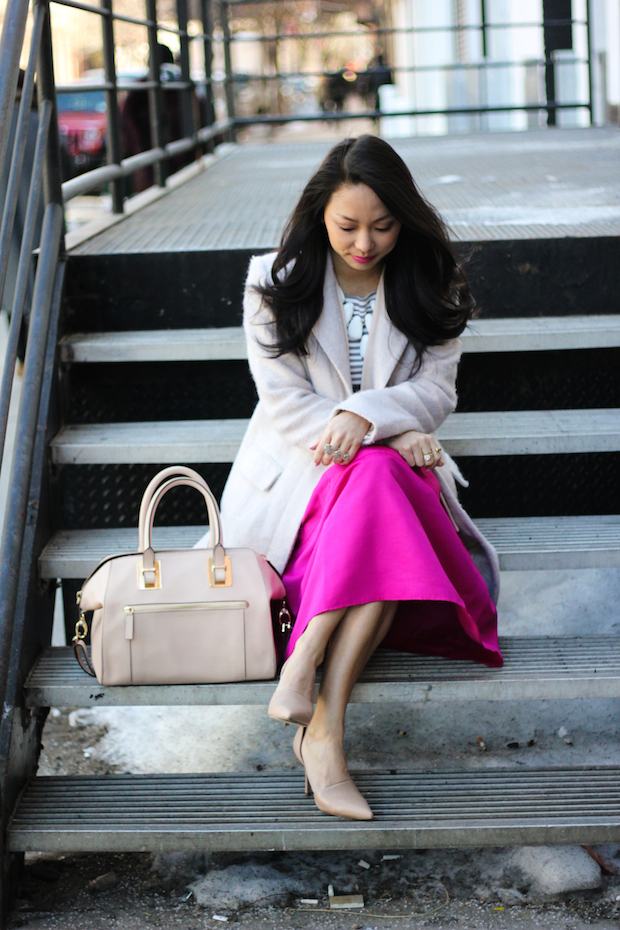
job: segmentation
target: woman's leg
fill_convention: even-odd
[[[366,664],[389,630],[397,607],[397,602],[376,602],[348,608],[333,632],[329,641],[315,712],[306,732],[303,744],[304,760],[310,770],[310,779],[316,791],[349,778],[343,746],[345,713],[352,689]]]
[[[281,672],[278,689],[290,689],[301,694],[305,694],[312,698],[315,686],[316,670],[323,660],[327,646],[334,632],[347,612],[347,607],[342,609],[325,612],[316,616],[310,620],[305,630],[296,643],[294,651],[285,664]]]

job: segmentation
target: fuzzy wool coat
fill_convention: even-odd
[[[274,359],[267,348],[274,336],[273,314],[251,286],[269,279],[275,252],[251,259],[244,297],[244,322],[251,373],[256,384],[259,399],[221,497],[224,545],[249,548],[264,554],[281,573],[289,558],[308,502],[326,467],[314,465],[311,448],[331,418],[344,409],[360,415],[373,424],[364,444],[371,444],[412,429],[432,434],[456,407],[456,373],[461,350],[458,338],[428,349],[418,371],[411,375],[416,359],[414,347],[392,324],[385,309],[383,280],[379,285],[363,367],[361,390],[354,394],[351,381],[347,331],[340,292],[330,256],[325,274],[323,311],[308,340],[308,355],[303,358],[291,353]],[[475,526],[457,500],[455,478],[465,484],[456,465],[444,452],[445,467],[434,470],[442,491],[443,501],[495,601],[499,590],[499,570],[496,552]],[[381,489],[377,487],[376,506],[380,506]],[[197,545],[206,545],[206,537]]]

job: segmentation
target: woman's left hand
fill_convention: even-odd
[[[414,430],[410,430],[382,442],[383,444],[392,448],[399,452],[400,454],[411,467],[423,467],[431,469],[445,465],[441,457],[441,449],[433,434],[425,434]]]
[[[328,465],[335,461],[341,464],[347,464],[351,462],[359,450],[371,424],[367,419],[348,411],[342,411],[330,420],[317,442],[311,447],[315,452],[313,460],[316,465]]]

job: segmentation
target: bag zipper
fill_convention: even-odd
[[[134,614],[141,613],[158,613],[175,611],[224,610],[246,609],[249,605],[248,601],[219,601],[165,604],[164,603],[154,604],[128,605],[123,608],[126,615],[125,639],[133,639],[134,634]]]

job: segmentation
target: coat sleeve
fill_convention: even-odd
[[[452,339],[443,345],[429,348],[424,355],[421,367],[409,380],[385,388],[360,391],[339,404],[332,412],[332,416],[343,410],[351,411],[367,419],[372,424],[365,443],[378,442],[412,429],[427,433],[435,432],[455,407],[457,402],[456,385],[456,374],[461,351],[461,339]]]
[[[246,335],[249,365],[256,387],[259,398],[275,427],[291,444],[307,449],[315,443],[331,417],[334,406],[334,400],[317,394],[310,380],[302,358],[291,352],[277,358],[273,357],[268,347],[275,337],[275,326],[271,312],[252,287],[267,276],[272,256],[259,256],[251,260],[244,296],[244,329]]]

